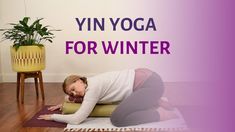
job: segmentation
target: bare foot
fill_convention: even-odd
[[[159,99],[158,103],[160,107],[164,108],[164,109],[173,111],[174,110],[174,106],[167,101],[162,99]]]
[[[160,116],[160,121],[168,120],[178,118],[178,117],[174,111],[170,111],[165,109],[161,107],[158,107],[157,110]]]

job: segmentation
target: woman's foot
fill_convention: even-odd
[[[178,117],[174,111],[170,111],[165,109],[161,107],[158,107],[157,110],[160,116],[160,121],[168,120],[178,118]]]
[[[159,99],[158,103],[160,107],[161,107],[167,110],[173,111],[174,110],[174,106],[167,101],[163,99]]]

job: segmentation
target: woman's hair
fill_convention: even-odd
[[[68,94],[66,91],[66,87],[74,83],[78,80],[82,80],[84,84],[88,85],[87,82],[87,78],[86,77],[82,77],[77,75],[71,75],[67,77],[66,77],[62,85],[62,86],[64,93]]]

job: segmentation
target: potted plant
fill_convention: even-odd
[[[50,26],[43,26],[40,22],[43,18],[38,19],[34,21],[30,26],[29,23],[29,17],[25,17],[17,23],[9,23],[12,27],[8,29],[0,29],[0,31],[3,31],[3,39],[13,41],[13,45],[10,47],[11,57],[12,67],[14,71],[18,72],[22,72],[39,71],[45,69],[45,48],[43,44],[46,40],[52,43],[52,39],[54,38],[54,34],[51,32],[57,30],[49,30],[48,27]]]

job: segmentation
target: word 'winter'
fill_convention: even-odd
[[[129,18],[109,18],[109,23],[107,23],[111,25],[113,31],[115,31],[121,28],[124,31],[129,31],[133,29],[137,31],[150,31],[148,30],[156,31],[156,26],[153,18],[148,18],[148,20],[146,20],[143,18],[137,18],[133,19]],[[97,19],[99,18],[75,18],[79,29],[79,31],[87,30],[88,31],[96,31],[98,30],[105,31],[105,18]]]
[[[109,41],[101,41],[102,47],[104,54],[170,54],[170,49],[169,51],[170,45],[171,44],[167,41],[132,41],[134,42],[128,41],[113,41],[115,42]],[[86,41],[88,42],[80,41],[66,41],[66,49],[65,53],[68,54],[70,54],[72,49],[76,54],[85,54],[83,53],[92,54],[96,54],[98,53],[96,49],[97,49],[97,43],[94,41]]]

